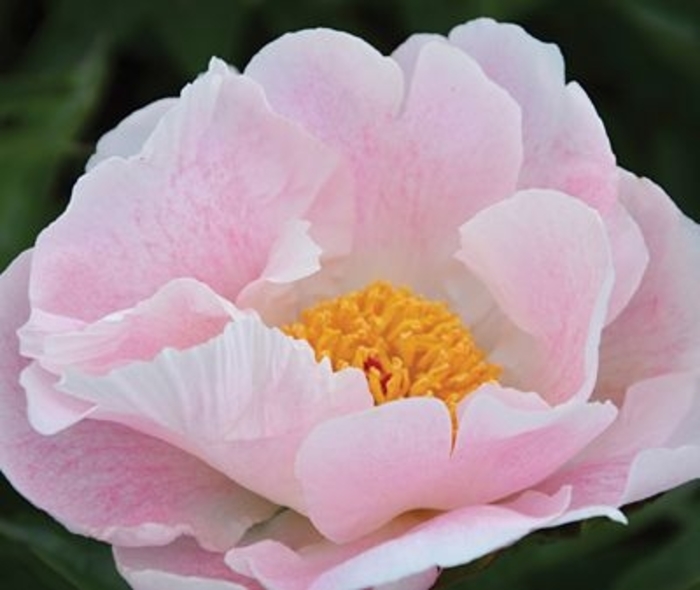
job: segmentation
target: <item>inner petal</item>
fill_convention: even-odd
[[[328,358],[336,371],[352,366],[363,370],[376,404],[416,396],[436,397],[444,401],[452,411],[466,395],[484,383],[497,381],[501,368],[489,362],[485,354],[476,344],[470,332],[460,319],[445,303],[422,298],[405,287],[397,288],[387,282],[377,281],[360,290],[321,302],[303,311],[297,322],[283,326],[282,330],[292,337],[306,340],[315,351],[317,359]]]

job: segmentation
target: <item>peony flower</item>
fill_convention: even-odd
[[[424,589],[434,584],[440,570],[482,557],[537,530],[600,515],[624,522],[620,507],[671,488],[700,475],[700,315],[700,233],[658,186],[617,168],[601,121],[581,87],[565,82],[561,53],[518,27],[481,19],[456,28],[446,37],[417,34],[386,58],[354,36],[325,29],[285,35],[258,52],[242,75],[217,60],[177,98],[158,101],[128,117],[100,141],[67,209],[0,278],[0,467],[16,489],[71,530],[113,544],[119,569],[135,589]]]

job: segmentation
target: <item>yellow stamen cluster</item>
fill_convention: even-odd
[[[409,288],[396,288],[385,282],[374,282],[364,289],[322,302],[302,312],[300,321],[281,327],[290,336],[308,341],[314,350],[319,361],[324,357],[329,358],[335,371],[354,366],[364,371],[372,394],[377,404],[412,396],[430,396],[444,400],[453,414],[457,403],[483,383],[496,381],[501,368],[488,362],[459,317],[448,309],[447,305],[417,296]]]

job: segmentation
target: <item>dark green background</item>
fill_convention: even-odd
[[[465,20],[482,15],[519,22],[541,39],[557,42],[566,56],[568,77],[582,83],[601,113],[621,165],[661,183],[688,214],[700,220],[700,0],[377,0],[361,1],[333,0],[0,0],[0,268],[33,242],[39,230],[65,207],[70,190],[97,138],[128,113],[158,97],[175,95],[183,84],[205,68],[209,57],[216,54],[240,68],[266,42],[286,31],[312,26],[333,26],[360,35],[387,54],[413,31],[445,32]],[[483,590],[546,590],[565,587],[572,590],[700,590],[700,487],[691,484],[628,512],[632,523],[628,527],[597,521],[530,538],[497,557],[487,568],[485,562],[449,572],[442,579],[443,587]],[[6,484],[0,484],[0,587],[4,590],[114,590],[124,587],[111,568],[108,548],[70,535],[22,501]]]

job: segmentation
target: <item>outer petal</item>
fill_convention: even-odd
[[[148,361],[166,347],[182,350],[202,343],[219,334],[231,319],[245,315],[205,285],[193,279],[183,278],[173,280],[162,287],[151,297],[126,310],[115,311],[91,324],[84,325],[81,329],[55,333],[48,332],[40,341],[40,346],[22,346],[22,353],[38,360],[44,367],[58,374],[68,367],[96,374],[104,374],[115,368],[139,360]],[[32,328],[28,326],[20,331],[20,337]]]
[[[249,64],[246,74],[261,82],[274,109],[302,124],[345,156],[354,177],[356,213],[354,226],[356,267],[351,271],[366,280],[379,272],[401,281],[412,281],[425,269],[424,259],[450,255],[457,246],[457,227],[475,211],[508,195],[514,188],[521,161],[520,115],[517,107],[506,93],[486,79],[475,63],[461,52],[439,44],[426,46],[419,56],[406,93],[401,72],[395,63],[356,38],[331,31],[319,30],[287,35],[263,49]],[[406,250],[422,253],[418,260],[406,260]]]
[[[580,512],[596,506],[616,507],[649,497],[700,476],[700,377],[695,373],[678,373],[646,380],[632,386],[624,398],[624,404],[617,420],[601,438],[566,469],[552,478],[541,489],[554,490],[563,485],[571,485],[573,492],[572,513],[577,519]],[[572,515],[565,515],[565,521],[571,520]]]
[[[697,305],[700,298],[700,279],[697,270],[700,266],[700,233],[697,224],[685,217],[661,189],[648,180],[637,178],[627,173],[621,173],[621,200],[642,231],[650,254],[650,262],[639,288],[627,307],[604,332],[601,344],[601,366],[596,395],[605,398],[620,399],[628,387],[639,380],[667,373],[694,370],[700,365],[700,316],[697,312]]]
[[[603,217],[607,230],[611,248],[612,262],[615,273],[615,281],[611,295],[606,320],[606,325],[615,320],[628,304],[638,289],[645,273],[649,262],[649,254],[642,231],[633,218],[618,201]]]
[[[111,158],[78,180],[67,214],[43,232],[37,243],[30,290],[33,307],[52,313],[92,321],[112,311],[131,307],[173,278],[185,276],[198,279],[232,301],[241,289],[264,271],[275,240],[289,220],[302,218],[323,194],[338,164],[335,156],[296,125],[272,113],[259,87],[251,80],[231,73],[221,62],[213,61],[209,71],[185,89],[179,101],[163,118],[136,159]]]
[[[115,547],[115,558],[119,570],[134,590],[262,590],[261,586],[252,579],[236,574],[224,564],[224,553],[214,553],[203,550],[190,539],[182,538],[168,546],[140,548],[135,549]]]
[[[125,158],[138,154],[164,115],[177,103],[177,99],[171,98],[165,98],[154,102],[136,111],[125,118],[113,129],[101,137],[97,143],[95,153],[91,156],[86,165],[86,170],[89,170],[105,159],[116,156]]]
[[[71,371],[60,387],[66,392],[95,404],[100,415],[165,439],[201,457],[243,485],[280,504],[301,509],[303,505],[293,469],[296,452],[305,435],[318,423],[346,413],[366,409],[372,402],[363,374],[355,369],[334,373],[327,361],[319,364],[307,343],[294,340],[250,317],[244,317],[229,325],[221,335],[201,345],[183,351],[165,350],[148,363],[135,363],[100,377]]]
[[[446,407],[438,400],[426,398],[394,402],[364,413],[343,417],[320,425],[309,436],[299,455],[298,469],[308,506],[308,514],[318,529],[332,541],[343,542],[361,537],[401,514],[413,510],[448,510],[474,504],[487,504],[515,494],[541,481],[572,458],[611,423],[616,412],[613,406],[570,404],[552,408],[535,395],[486,386],[466,399],[461,408],[456,439],[452,448],[452,427]]]
[[[26,296],[30,255],[22,255],[0,278],[0,397],[0,467],[7,478],[24,496],[56,517],[73,530],[114,543],[130,545],[166,543],[183,533],[195,534],[207,547],[223,549],[232,545],[248,527],[270,515],[275,507],[234,484],[196,459],[168,445],[120,426],[88,421],[56,436],[46,437],[38,435],[28,424],[25,415],[25,399],[18,382],[19,373],[27,362],[17,354],[18,342],[14,331],[26,320],[29,311]]]
[[[428,589],[434,566],[449,567],[463,564],[510,544],[536,529],[547,526],[565,510],[569,501],[568,492],[563,492],[551,497],[536,493],[527,493],[504,505],[475,506],[453,511],[419,522],[409,519],[400,520],[370,536],[351,543],[338,545],[327,543],[306,547],[297,553],[277,541],[261,542],[248,547],[236,548],[228,553],[226,561],[234,570],[256,578],[269,590],[352,590],[396,582],[398,587],[405,581],[413,589],[419,575]]]
[[[136,360],[149,360],[166,347],[183,349],[205,341],[221,332],[225,324],[242,313],[203,284],[191,279],[177,279],[167,284],[152,297],[140,303],[132,309],[114,312],[92,324],[76,323],[53,333],[56,328],[46,313],[34,312],[31,320],[20,330],[21,350],[24,355],[36,359],[21,373],[21,382],[27,393],[29,420],[33,427],[42,434],[54,434],[87,416],[94,410],[94,404],[68,396],[56,389],[56,382],[66,369],[80,370],[95,374],[103,374],[114,368]]]
[[[602,123],[584,92],[575,82],[565,85],[563,60],[557,47],[534,39],[518,25],[496,23],[489,19],[477,19],[452,30],[448,41],[462,49],[475,59],[490,78],[507,90],[521,107],[523,114],[524,161],[518,184],[519,188],[552,188],[574,195],[604,212],[615,203],[617,191],[617,176],[614,158]]]
[[[616,278],[611,298],[607,321],[613,320],[627,303],[640,281],[648,260],[643,238],[636,226],[617,203],[618,179],[615,161],[603,124],[583,89],[575,82],[565,84],[563,59],[557,45],[538,41],[517,25],[497,23],[489,19],[477,19],[453,29],[449,36],[450,42],[461,48],[474,58],[491,78],[508,91],[520,106],[523,113],[524,160],[518,184],[519,188],[553,188],[580,198],[600,211],[608,228]]]
[[[524,161],[518,183],[519,188],[546,188],[557,189],[580,198],[600,211],[609,230],[616,279],[606,321],[611,321],[627,303],[639,283],[648,258],[641,233],[624,209],[617,204],[617,176],[614,159],[603,125],[587,97],[577,84],[565,85],[563,59],[556,45],[539,42],[517,25],[497,23],[489,19],[477,19],[454,29],[449,36],[449,42],[462,49],[476,60],[490,78],[507,90],[521,107],[523,116]],[[427,44],[437,41],[447,44],[448,40],[436,35],[414,35],[396,50],[395,57],[408,71],[413,68],[422,48]]]
[[[524,191],[480,213],[461,228],[462,246],[457,256],[490,290],[500,309],[512,324],[490,356],[504,367],[504,381],[519,389],[537,391],[551,403],[558,403],[574,397],[586,398],[592,390],[596,378],[599,339],[606,315],[613,279],[613,270],[608,241],[602,221],[594,211],[571,197],[552,191]]]

